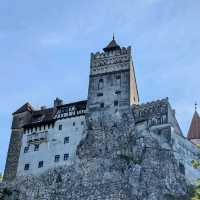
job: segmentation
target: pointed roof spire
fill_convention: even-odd
[[[195,112],[194,112],[190,127],[188,133],[187,137],[189,140],[194,139],[200,139],[200,119],[199,115],[197,111],[197,103],[195,103]]]
[[[115,37],[113,32],[113,37],[111,42],[104,48],[103,47],[104,52],[107,52],[115,50],[120,50],[121,48],[117,43],[115,40]]]
[[[196,101],[195,103],[195,111],[197,111],[197,105],[198,105]]]

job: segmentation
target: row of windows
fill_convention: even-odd
[[[53,128],[54,128],[54,124],[49,124],[47,125],[42,125],[38,127],[32,128],[28,128],[27,131],[28,133],[32,132],[31,133],[34,131],[39,131],[48,129]],[[26,130],[25,131],[26,133]]]
[[[118,90],[116,91],[115,92],[116,95],[120,95],[121,93],[122,92]],[[97,93],[97,97],[99,97],[103,96],[103,93]]]
[[[103,79],[99,79],[98,84],[98,90],[100,90],[104,88],[104,80]],[[121,82],[121,76],[119,75],[116,76],[117,84],[119,84],[120,86]]]
[[[114,102],[114,105],[115,107],[119,105],[119,103],[116,99]],[[100,103],[100,108],[104,108],[104,103]]]
[[[35,144],[34,147],[34,151],[39,151],[39,147],[40,145],[39,144]],[[69,143],[69,137],[65,137],[64,140],[64,144]],[[29,149],[29,146],[25,146],[27,147],[24,147],[24,153],[27,153]]]
[[[30,164],[28,163],[27,162],[24,166],[24,170],[26,171],[30,169]],[[63,155],[63,160],[66,161],[69,159],[69,154],[67,153]],[[54,162],[59,162],[60,160],[60,155],[55,155]],[[42,168],[44,165],[44,161],[39,161],[38,164],[38,168]]]
[[[33,128],[27,129],[27,132],[30,133],[31,132],[32,133],[33,131],[37,131],[35,132],[39,131],[44,130],[52,128],[50,127],[54,128],[54,124],[50,125],[52,124],[47,124],[49,125],[45,125]],[[62,125],[59,125],[58,129],[61,130],[62,130]],[[81,125],[84,125],[84,121],[81,121]],[[74,122],[71,124],[74,126],[77,124]]]
[[[63,126],[64,125],[60,124],[59,123],[58,130],[62,130]],[[84,125],[84,121],[81,121],[81,125]],[[73,122],[73,126],[77,125],[75,124],[77,123]]]

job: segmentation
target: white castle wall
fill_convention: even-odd
[[[79,143],[81,139],[84,127],[85,121],[85,115],[81,116],[69,118],[56,121],[54,128],[47,129],[46,125],[47,137],[47,141],[40,144],[38,151],[34,151],[34,146],[35,145],[31,144],[27,153],[24,153],[24,147],[28,146],[27,139],[28,133],[26,132],[23,136],[19,162],[17,173],[17,176],[32,174],[37,174],[41,173],[47,169],[61,165],[70,164],[73,160],[75,154],[76,148]],[[55,163],[55,155],[60,155],[60,161]],[[69,154],[69,159],[66,161],[63,160],[64,154]],[[69,143],[64,144],[64,138],[69,136]],[[38,168],[39,161],[43,161],[43,168]],[[30,165],[29,170],[24,170],[25,163]],[[59,125],[62,125],[62,130],[59,130]],[[37,131],[38,132],[42,132],[45,130]],[[75,123],[75,125],[72,124]]]

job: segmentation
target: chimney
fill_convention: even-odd
[[[63,100],[62,100],[58,98],[57,97],[54,101],[54,107],[56,107],[63,104]]]
[[[48,107],[45,106],[41,106],[41,110],[44,110]]]

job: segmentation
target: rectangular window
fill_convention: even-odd
[[[114,106],[118,106],[118,101],[116,99],[114,102]]]
[[[73,122],[73,126],[75,126],[75,122]]]
[[[59,130],[62,130],[62,125],[60,123],[59,128]]]
[[[43,166],[43,161],[39,161],[38,166],[38,168],[42,168]]]
[[[81,121],[81,125],[84,125],[84,121]]]
[[[27,153],[29,149],[29,147],[24,147],[24,153]]]
[[[100,108],[104,108],[104,103],[101,103],[100,106]]]
[[[55,160],[53,161],[58,162],[59,162],[60,158],[60,155],[55,155]]]
[[[97,93],[97,95],[98,97],[103,96],[103,93]]]
[[[34,149],[34,151],[38,151],[39,149],[39,144],[35,144]]]
[[[69,158],[69,154],[64,154],[64,161],[68,160]]]
[[[119,90],[115,92],[116,95],[120,95],[121,94],[121,90],[120,92]]]
[[[69,137],[65,137],[64,140],[64,144],[69,143]]]
[[[28,171],[26,170],[29,170],[30,165],[29,164],[25,164],[24,169],[24,170]]]

